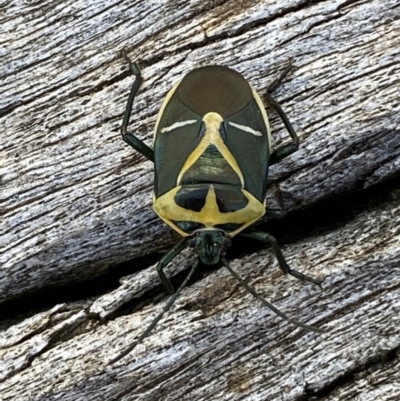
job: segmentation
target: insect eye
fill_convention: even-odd
[[[229,238],[225,237],[224,239],[224,243],[225,247],[229,247],[232,243],[232,240]]]
[[[195,247],[196,243],[196,238],[192,238],[187,241],[187,246],[192,247],[192,248]]]

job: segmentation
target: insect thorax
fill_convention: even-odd
[[[154,200],[153,208],[160,218],[184,236],[192,235],[195,231],[203,229],[216,229],[223,230],[228,236],[233,236],[260,218],[265,212],[265,207],[263,203],[245,189],[243,173],[232,154],[225,144],[221,137],[221,126],[223,119],[218,113],[210,112],[203,117],[205,132],[197,147],[188,156],[180,171],[174,187]]]

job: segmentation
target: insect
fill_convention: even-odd
[[[142,82],[142,78],[138,65],[130,60],[124,50],[122,54],[135,78],[128,100],[121,128],[123,140],[148,159],[154,162],[155,177],[153,203],[153,209],[160,218],[183,237],[159,262],[157,270],[165,291],[173,295],[162,311],[136,341],[110,363],[117,361],[128,353],[147,336],[164,314],[173,304],[201,262],[207,266],[221,262],[230,272],[251,294],[284,319],[309,331],[323,332],[322,330],[291,319],[263,298],[230,267],[225,257],[226,250],[231,244],[231,238],[238,235],[270,243],[282,271],[300,279],[320,284],[319,281],[290,268],[284,258],[275,238],[269,234],[248,228],[264,215],[279,215],[279,211],[266,208],[266,197],[268,168],[294,152],[298,149],[299,140],[285,113],[271,95],[291,69],[291,65],[285,68],[281,75],[268,86],[266,93],[267,101],[280,117],[291,137],[291,142],[271,150],[272,137],[267,115],[260,97],[241,74],[227,67],[214,65],[195,69],[190,72],[169,91],[161,108],[156,121],[153,150],[127,130],[134,98]],[[197,258],[186,278],[175,293],[163,270],[186,246],[194,248]]]

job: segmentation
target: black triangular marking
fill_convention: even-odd
[[[180,185],[209,184],[220,184],[231,185],[241,187],[241,182],[239,177],[219,151],[215,145],[209,145],[204,152],[199,158],[183,175]]]
[[[228,186],[215,186],[214,189],[215,191],[218,208],[221,213],[225,213],[234,212],[245,208],[249,201],[240,188],[236,187]]]
[[[177,204],[183,208],[194,211],[199,212],[201,211],[205,204],[208,191],[209,187],[207,186],[194,186],[190,187],[184,187],[179,190],[175,195],[174,200]]]

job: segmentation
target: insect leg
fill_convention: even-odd
[[[273,185],[274,191],[274,196],[278,203],[280,207],[281,208],[273,208],[267,207],[265,213],[261,218],[259,221],[259,223],[267,221],[270,219],[279,219],[283,218],[288,214],[285,210],[284,199],[282,193],[282,191],[277,183]]]
[[[268,93],[267,99],[272,108],[274,109],[281,118],[292,139],[292,143],[285,145],[281,146],[272,152],[269,163],[271,165],[278,162],[284,158],[297,151],[299,144],[299,139],[287,117],[285,113],[282,109],[278,102],[276,102]]]
[[[173,294],[174,290],[173,286],[171,284],[169,279],[165,275],[163,269],[182,251],[186,246],[187,238],[183,238],[166,254],[165,254],[159,262],[156,268],[165,291],[169,294]]]
[[[274,91],[281,85],[283,80],[289,72],[293,69],[293,65],[290,60],[290,62],[289,65],[288,65],[280,75],[280,76],[273,81],[271,83],[268,87],[267,89],[267,93],[271,94]]]
[[[287,214],[286,212],[280,209],[274,208],[267,208],[265,213],[261,220],[271,219],[279,219],[284,218]],[[264,218],[265,216],[265,219]]]
[[[245,289],[257,299],[261,301],[263,305],[267,306],[270,309],[279,316],[285,320],[293,324],[306,330],[315,332],[324,333],[324,331],[316,327],[304,324],[294,319],[289,318],[286,314],[281,311],[269,302],[265,300],[262,296],[258,294],[254,288],[246,283],[229,265],[227,261],[224,258],[222,261],[223,264],[229,271],[239,282]]]
[[[132,63],[125,50],[121,50],[121,54],[127,62],[130,70],[135,77],[135,80],[132,86],[129,96],[125,111],[121,128],[121,132],[123,140],[148,159],[154,162],[154,151],[148,146],[134,135],[126,130],[127,128],[132,111],[132,107],[134,99],[143,80],[139,67],[136,63]]]
[[[116,362],[125,356],[135,348],[144,338],[148,336],[151,331],[156,325],[163,316],[171,307],[182,291],[186,286],[199,264],[197,259],[195,263],[192,267],[189,273],[174,295],[170,299],[161,312],[155,317],[151,323],[147,328],[139,337],[137,341],[131,345],[116,357],[107,364],[112,364]]]
[[[293,153],[298,149],[299,143],[299,139],[292,126],[288,118],[278,102],[274,100],[271,94],[281,83],[285,76],[292,70],[293,66],[291,62],[284,70],[279,77],[272,82],[268,87],[267,90],[266,98],[272,108],[275,110],[282,120],[292,139],[292,143],[280,147],[273,152],[269,161],[270,165],[278,162],[289,155]]]
[[[259,231],[253,230],[249,232],[240,233],[239,235],[249,238],[255,239],[261,241],[265,243],[270,243],[277,259],[280,268],[285,274],[289,274],[301,280],[308,281],[320,285],[321,283],[320,281],[308,276],[289,267],[289,266],[284,258],[281,250],[275,238],[271,235],[267,233]]]

